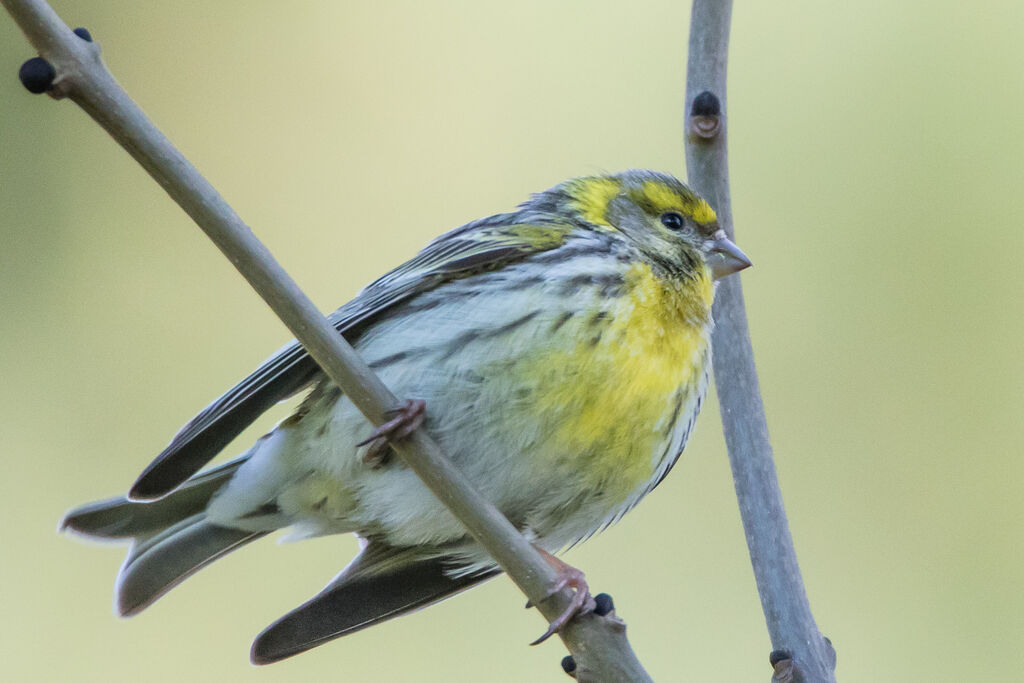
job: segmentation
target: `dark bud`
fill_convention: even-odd
[[[600,593],[594,597],[595,605],[594,614],[598,616],[605,616],[614,610],[614,604],[611,596],[606,593]]]
[[[93,42],[92,36],[86,28],[80,27],[74,29],[73,32],[76,35],[87,42]]]
[[[575,672],[576,668],[576,664],[574,659],[572,655],[567,655],[561,660],[561,664],[563,671],[567,674],[571,675]]]
[[[779,662],[792,659],[792,656],[790,652],[786,650],[773,650],[769,656],[769,662],[774,668]]]
[[[718,97],[709,91],[703,91],[695,97],[691,105],[690,118],[691,131],[700,137],[707,138],[712,138],[716,136],[720,128],[721,122],[721,103]]]
[[[19,79],[27,90],[34,94],[40,94],[49,90],[56,76],[55,70],[49,62],[40,57],[34,57],[23,63],[19,70]]]
[[[703,91],[694,98],[691,108],[691,116],[719,116],[721,113],[721,105],[719,99],[714,94],[709,91]]]

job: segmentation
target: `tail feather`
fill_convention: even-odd
[[[269,533],[269,525],[254,531],[219,525],[209,520],[207,510],[219,491],[226,485],[249,455],[195,476],[167,495],[151,502],[138,502],[122,497],[85,505],[67,513],[60,527],[89,537],[130,540],[132,545],[118,575],[115,590],[115,607],[123,617],[137,614],[194,573],[224,555]],[[394,547],[379,541],[368,542],[359,554],[322,592],[269,626],[254,641],[250,657],[255,664],[266,664],[286,658],[347,634],[430,605],[497,575],[499,569],[451,576],[450,559],[426,556],[420,547]]]
[[[246,456],[199,474],[165,497],[151,502],[134,502],[123,496],[83,505],[68,512],[60,523],[60,530],[71,530],[86,536],[102,538],[136,538],[158,533],[172,524],[203,511],[216,492],[222,487],[248,458]]]
[[[88,504],[69,511],[61,522],[60,527],[93,538],[130,539],[132,544],[118,576],[115,591],[115,604],[120,615],[129,616],[141,611],[183,580],[211,562],[239,547],[270,532],[264,531],[254,532],[215,525],[207,519],[206,508],[215,495],[230,479],[249,456],[242,457],[197,475],[163,498],[150,502],[136,502],[123,497]]]
[[[446,575],[446,564],[443,558],[416,559],[408,557],[410,549],[399,549],[371,542],[355,560],[320,593],[268,627],[255,639],[250,653],[253,664],[268,664],[293,656],[334,639],[432,604],[495,576],[500,571],[495,569],[482,573],[453,577]]]
[[[269,533],[245,531],[218,526],[206,520],[204,513],[199,513],[151,537],[138,540],[134,543],[119,573],[115,590],[116,607],[122,616],[131,616],[143,610],[179,583],[210,563],[235,549]]]

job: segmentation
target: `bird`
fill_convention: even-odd
[[[499,574],[501,569],[390,447],[417,429],[425,429],[476,487],[539,550],[578,599],[549,629],[548,636],[591,603],[583,574],[555,556],[618,520],[661,482],[682,453],[704,400],[710,368],[713,299],[718,280],[751,266],[749,258],[726,236],[710,204],[673,176],[643,169],[573,178],[532,196],[514,210],[471,222],[435,238],[413,258],[369,284],[328,318],[397,396],[406,397],[385,424],[375,429],[294,340],[189,421],[141,474],[126,495],[81,506],[66,513],[60,528],[88,538],[117,539],[131,543],[115,585],[115,609],[123,616],[136,615],[196,571],[238,548],[280,529],[292,539],[355,533],[361,551],[319,594],[270,625],[253,641],[251,661],[265,665],[438,601]],[[245,427],[278,402],[306,391],[298,408],[237,458],[203,470]]]

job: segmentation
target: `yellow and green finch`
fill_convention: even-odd
[[[472,222],[436,238],[411,260],[376,280],[329,318],[395,394],[407,398],[391,423],[376,431],[294,341],[191,420],[138,479],[127,496],[87,505],[68,512],[62,526],[87,536],[132,541],[116,585],[116,607],[122,615],[136,614],[201,567],[246,543],[283,528],[294,538],[354,532],[363,549],[324,591],[265,630],[252,646],[253,661],[269,663],[446,597],[498,573],[497,565],[387,445],[422,425],[474,485],[560,570],[584,602],[588,592],[581,574],[551,556],[616,521],[664,478],[683,450],[706,393],[709,365],[715,280],[751,265],[721,229],[712,208],[673,176],[636,170],[570,180],[537,194],[514,211]],[[201,473],[201,469],[260,414],[287,396],[309,390],[298,409],[236,459]]]

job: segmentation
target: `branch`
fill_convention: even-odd
[[[28,61],[21,72],[29,89],[74,101],[124,147],[207,234],[297,338],[334,383],[375,426],[386,421],[387,411],[400,403],[324,317],[228,204],[152,123],[120,87],[102,63],[98,46],[82,28],[72,32],[46,3],[40,0],[0,0],[42,58]],[[549,621],[559,616],[573,598],[572,588],[564,588],[548,597],[559,578],[537,551],[488,501],[484,500],[423,430],[417,430],[409,439],[392,444],[395,450],[506,572]],[[602,681],[650,681],[630,648],[621,620],[590,614],[575,619],[559,634],[573,656],[578,680]]]
[[[725,436],[745,533],[773,650],[770,660],[778,681],[834,682],[835,655],[830,643],[819,633],[808,603],[782,501],[753,356],[739,276],[721,280],[714,305],[713,367]],[[694,0],[691,22],[686,97],[688,113],[686,155],[689,183],[715,207],[720,223],[731,239],[733,232],[728,176],[726,134],[726,76],[731,0]]]

